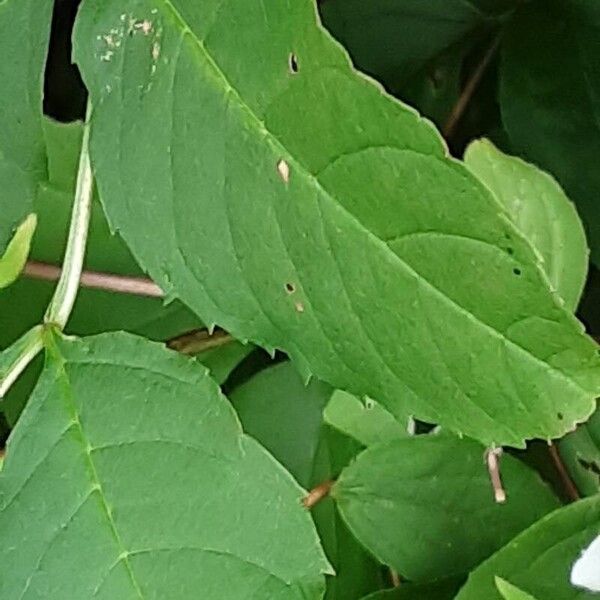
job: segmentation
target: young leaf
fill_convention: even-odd
[[[553,1],[524,3],[508,27],[503,39],[500,98],[503,121],[513,146],[526,157],[555,175],[576,203],[586,225],[590,240],[593,260],[597,263],[600,259],[600,216],[597,199],[600,192],[600,171],[597,167],[596,158],[600,152],[600,130],[598,116],[600,109],[600,66],[597,40],[600,33],[600,5],[594,0],[571,0],[562,2]]]
[[[0,77],[3,91],[0,95],[0,215],[0,256],[3,252],[14,230],[32,210],[37,183],[45,174],[44,144],[41,123],[43,73],[48,43],[53,0],[5,0],[0,5]]]
[[[600,533],[600,496],[595,496],[559,509],[548,515],[519,535],[507,545],[483,563],[470,575],[467,583],[458,594],[455,600],[502,600],[502,596],[496,587],[495,580],[496,576],[502,577],[540,599],[561,598],[561,600],[593,600],[598,597],[591,593],[587,593],[573,586],[570,581],[571,567],[582,550]]]
[[[308,0],[261,3],[176,0],[85,0],[75,32],[75,54],[91,94],[94,111],[91,151],[99,189],[111,225],[121,233],[142,266],[170,297],[179,297],[208,324],[219,323],[236,338],[287,351],[304,373],[311,372],[334,387],[378,400],[395,415],[413,414],[418,418],[476,437],[485,443],[523,445],[524,437],[557,437],[591,414],[600,386],[600,357],[593,342],[582,335],[580,326],[550,294],[531,247],[500,212],[489,192],[459,164],[446,157],[443,142],[430,125],[354,72],[342,51],[316,24],[313,3]]]
[[[336,390],[325,408],[323,416],[326,423],[332,427],[355,439],[366,447],[378,443],[407,437],[409,433],[409,419],[403,424],[380,405],[372,400],[362,401],[354,396],[340,390]]]
[[[332,491],[341,513],[353,533],[381,562],[390,566],[411,581],[424,582],[465,573],[539,518],[558,506],[557,500],[537,474],[509,455],[502,457],[502,477],[508,498],[505,504],[495,503],[488,474],[484,466],[484,447],[473,441],[442,434],[408,438],[371,447],[358,456],[357,460],[343,471]]]
[[[24,266],[28,258],[32,238],[37,224],[36,214],[32,213],[18,226],[4,253],[0,258],[0,288],[8,287],[18,277]]]
[[[323,588],[323,572],[330,572],[309,516],[299,503],[304,493],[285,470],[256,442],[243,433],[231,407],[200,365],[148,341],[125,334],[107,334],[86,340],[49,339],[48,361],[32,399],[9,440],[5,464],[0,476],[0,597],[5,598],[172,598],[183,599],[199,597],[237,600],[242,597],[285,599],[319,599]]]
[[[465,154],[465,164],[490,190],[505,208],[509,216],[539,254],[543,268],[552,286],[564,301],[567,309],[574,312],[580,299],[587,276],[588,250],[583,227],[575,209],[557,182],[549,175],[516,157],[506,155],[487,140],[479,140],[471,143]]]

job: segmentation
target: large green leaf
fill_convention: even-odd
[[[589,233],[593,260],[600,261],[600,215],[598,199],[600,192],[600,171],[597,167],[597,157],[600,153],[600,54],[597,47],[597,41],[600,34],[600,6],[596,0],[549,0],[545,2],[523,3],[522,8],[511,23],[504,37],[500,96],[503,120],[513,145],[520,153],[555,175],[578,206]]]
[[[471,574],[467,583],[457,596],[457,600],[502,600],[502,596],[495,585],[495,577],[499,576],[540,599],[581,600],[597,600],[597,595],[575,587],[570,582],[570,574],[572,565],[581,552],[600,533],[600,495],[589,499],[582,500],[551,513],[525,531],[481,565]]]
[[[5,0],[0,6],[0,79],[3,88],[0,97],[0,212],[0,256],[3,252],[15,228],[31,212],[38,182],[45,175],[44,143],[41,122],[43,75],[49,36],[53,0]]]
[[[558,506],[558,501],[536,473],[509,455],[502,458],[502,478],[509,499],[503,504],[495,503],[488,474],[484,466],[484,448],[476,442],[443,434],[413,437],[370,447],[343,471],[331,492],[344,519],[359,540],[382,562],[392,567],[409,580],[423,582],[464,573],[501,547],[515,535]]]
[[[477,140],[469,146],[465,154],[465,164],[487,186],[506,209],[509,216],[541,256],[542,266],[552,286],[564,301],[567,309],[574,312],[581,296],[587,275],[588,250],[583,227],[575,209],[556,181],[549,175],[516,157],[509,156],[503,153],[487,140]]]
[[[329,571],[309,516],[299,503],[304,493],[288,474],[262,447],[243,433],[231,407],[200,365],[150,342],[124,334],[107,334],[86,340],[50,339],[45,371],[7,446],[7,458],[0,476],[0,595],[3,599],[60,598],[68,599],[193,598],[219,599],[320,599],[324,573]]]
[[[337,388],[379,400],[396,415],[410,414],[490,443],[522,445],[524,437],[557,437],[591,414],[600,385],[600,356],[577,322],[551,296],[530,246],[503,215],[487,190],[460,164],[446,157],[443,142],[431,126],[353,71],[344,52],[317,26],[312,2],[305,0],[251,3],[241,1],[87,0],[80,11],[74,50],[94,103],[91,151],[100,194],[112,226],[120,232],[143,267],[171,297],[178,296],[208,324],[218,323],[238,338],[288,352],[305,375],[308,371]]]

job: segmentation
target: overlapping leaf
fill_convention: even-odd
[[[285,470],[255,441],[243,434],[232,409],[201,366],[149,342],[124,334],[108,334],[87,340],[51,339],[46,367],[32,399],[12,435],[0,481],[0,595],[3,599],[58,598],[93,598],[116,600],[135,597],[184,599],[201,597],[216,600],[248,598],[319,599],[323,588],[323,573],[329,570],[309,516],[299,503],[304,493]]]
[[[478,140],[470,145],[465,154],[465,164],[486,185],[505,208],[509,216],[539,254],[544,271],[547,275],[552,287],[564,301],[567,309],[574,312],[581,296],[587,275],[588,252],[584,230],[576,210],[555,180],[549,175],[518,158],[504,154],[487,140]]]
[[[571,585],[570,577],[571,567],[580,554],[600,532],[600,497],[595,497],[580,501],[551,513],[518,536],[512,541],[482,564],[471,574],[467,583],[457,596],[457,600],[502,600],[502,596],[496,586],[496,576],[503,578],[537,598],[543,599],[558,598],[566,600],[593,600],[598,596]]]
[[[590,414],[599,383],[596,347],[548,292],[530,247],[502,215],[487,191],[461,166],[445,158],[443,144],[433,128],[352,71],[346,57],[316,24],[313,6],[307,1],[256,4],[151,0],[85,2],[76,31],[76,53],[95,105],[91,145],[97,180],[112,226],[120,231],[142,265],[169,294],[178,296],[208,323],[218,322],[239,338],[286,350],[301,368],[338,387],[377,399],[395,413],[409,414],[468,433],[484,441],[520,445],[525,437],[559,435]]]

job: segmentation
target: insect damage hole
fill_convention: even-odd
[[[291,294],[295,292],[296,290],[295,284],[288,282],[285,284],[285,289],[288,294]]]
[[[277,163],[277,171],[282,180],[286,183],[290,182],[289,181],[290,175],[290,168],[288,164],[284,159],[280,159]]]
[[[520,276],[522,273],[521,269],[519,268],[514,268],[513,271],[514,275]]]
[[[299,66],[297,57],[294,53],[290,53],[288,59],[288,63],[290,72],[293,74],[297,74],[299,70]]]

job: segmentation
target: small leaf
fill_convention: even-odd
[[[0,257],[0,289],[6,287],[15,281],[18,277],[25,265],[29,254],[31,242],[37,225],[37,217],[33,212],[18,226],[5,251],[4,255]]]
[[[600,592],[600,534],[584,551],[574,564],[571,573],[571,582],[576,586],[595,592]]]
[[[587,276],[588,250],[583,227],[575,209],[557,182],[549,175],[516,157],[504,154],[487,140],[479,140],[471,143],[465,154],[465,164],[490,190],[504,207],[511,219],[539,254],[542,268],[547,275],[552,287],[562,297],[568,310],[574,312],[581,296]]]
[[[560,436],[591,414],[600,390],[600,360],[595,342],[583,336],[580,324],[552,296],[530,245],[507,220],[486,188],[460,164],[448,158],[444,142],[432,126],[353,71],[346,55],[318,25],[312,0],[251,3],[233,0],[221,6],[214,0],[198,4],[188,0],[85,0],[78,14],[73,50],[94,104],[90,150],[100,194],[112,227],[121,233],[141,265],[170,297],[178,297],[206,323],[216,323],[238,338],[287,352],[304,375],[312,374],[336,388],[377,400],[396,416],[408,414],[491,444],[524,446],[524,438]]]
[[[234,412],[203,367],[156,344],[125,334],[107,334],[86,340],[50,339],[46,366],[33,397],[9,439],[6,459],[0,478],[0,597],[7,600],[18,597],[123,599],[136,598],[176,598],[182,600],[201,597],[237,600],[241,597],[318,600],[324,587],[323,572],[330,572],[308,513],[301,506],[303,491],[263,448],[242,432]]]
[[[324,411],[324,420],[330,426],[357,440],[366,447],[381,442],[408,437],[409,419],[403,424],[384,408],[373,400],[362,401],[352,395],[336,389]]]
[[[459,593],[455,600],[503,600],[495,582],[497,575],[540,599],[560,598],[562,600],[598,600],[596,595],[574,587],[570,582],[571,567],[582,551],[600,532],[600,495],[561,508],[546,516],[523,532],[472,572],[466,584]]]
[[[332,491],[341,513],[353,533],[378,559],[411,581],[422,582],[462,574],[501,547],[515,535],[558,506],[557,500],[536,473],[508,454],[503,457],[501,463],[502,479],[509,499],[503,505],[494,502],[492,489],[484,462],[484,448],[476,442],[444,434],[413,437],[370,447],[343,471]]]
[[[495,582],[499,592],[500,592],[505,600],[536,600],[533,596],[521,590],[507,581],[499,577],[495,577]]]

